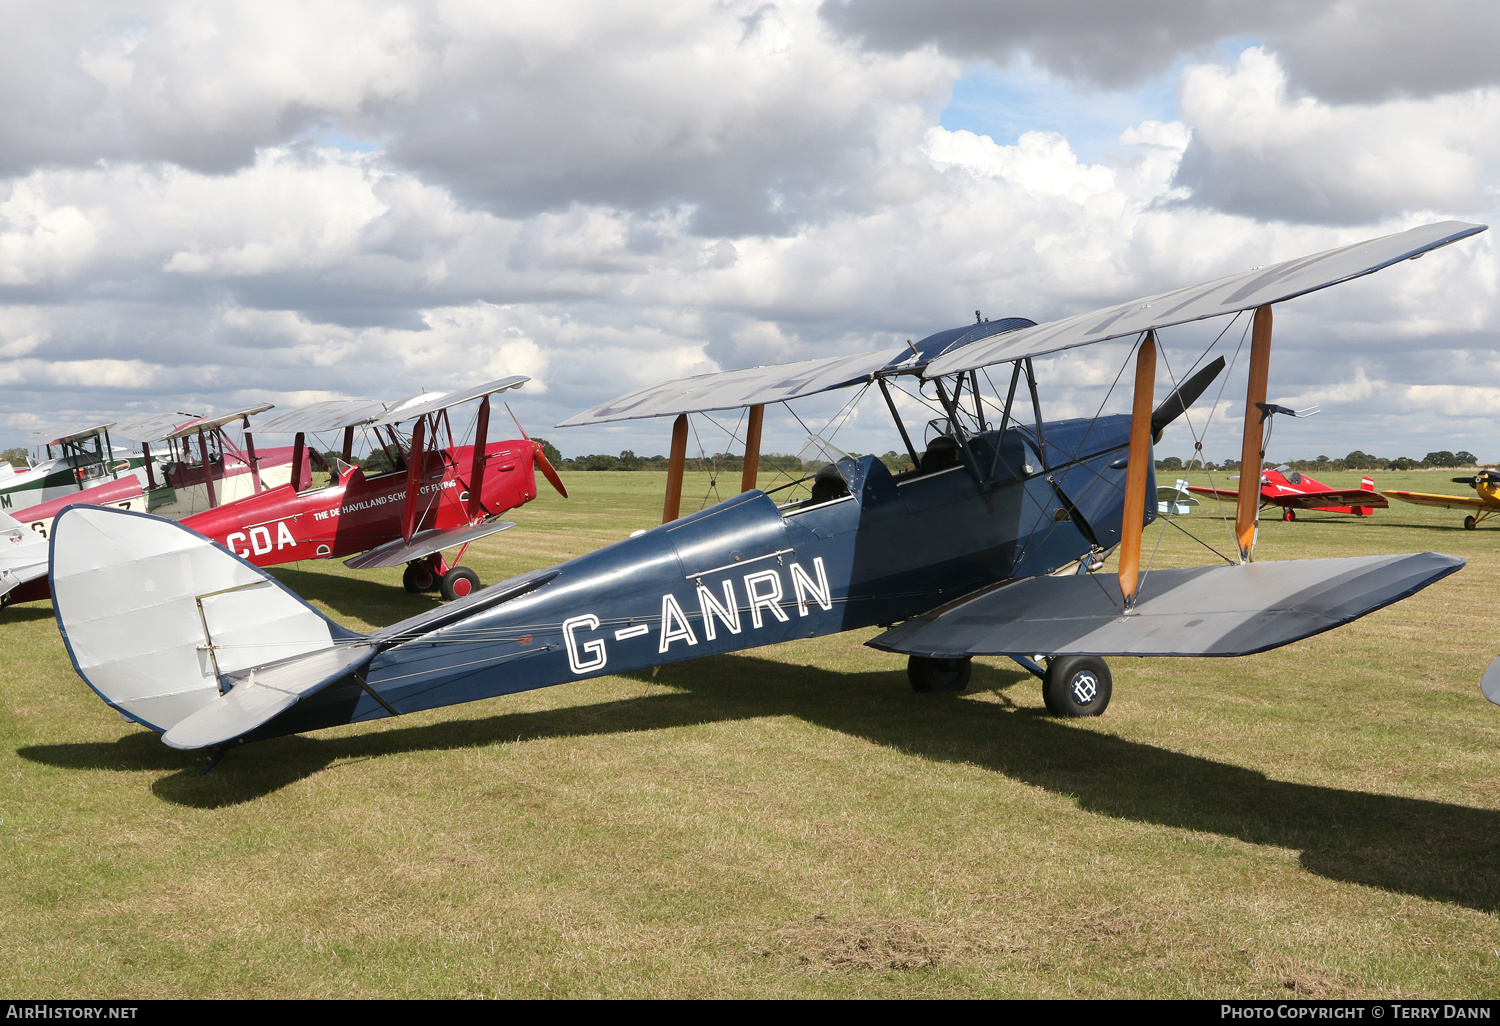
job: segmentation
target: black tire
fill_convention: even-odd
[[[1105,661],[1097,656],[1062,656],[1050,660],[1043,686],[1044,701],[1049,712],[1059,717],[1081,717],[1102,715],[1109,703],[1112,691],[1112,677]]]
[[[413,594],[430,591],[439,583],[426,561],[416,563],[408,563],[403,574],[403,585],[406,591]]]
[[[441,579],[440,591],[443,598],[450,601],[467,596],[480,587],[479,577],[472,569],[461,566],[457,566],[450,569]]]
[[[1464,528],[1467,530],[1474,530],[1477,526],[1477,522],[1475,517],[1471,515],[1465,517],[1464,522]]]
[[[920,693],[954,693],[964,691],[969,683],[972,672],[972,661],[970,657],[950,658],[937,658],[910,656],[908,663],[908,679],[913,689]]]
[[[1295,510],[1291,508],[1286,508],[1281,519],[1285,522],[1291,522],[1295,521]]]

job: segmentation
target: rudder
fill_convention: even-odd
[[[236,682],[228,678],[255,667],[331,649],[363,637],[337,625],[263,571],[181,524],[144,514],[107,507],[75,505],[61,511],[52,530],[50,582],[57,622],[76,671],[112,708],[161,733],[219,699]]]

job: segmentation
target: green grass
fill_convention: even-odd
[[[72,672],[46,604],[0,612],[0,985],[11,997],[894,996],[1500,996],[1500,711],[1482,700],[1476,681],[1500,645],[1496,559],[1500,527],[1464,532],[1459,513],[1400,505],[1366,520],[1317,514],[1263,523],[1257,556],[1270,559],[1434,549],[1468,558],[1467,568],[1403,604],[1280,651],[1238,660],[1115,660],[1114,704],[1100,720],[1060,721],[1045,716],[1037,684],[1005,660],[983,660],[964,696],[914,695],[899,659],[861,646],[872,631],[790,644],[259,744],[232,752],[206,777],[203,756],[172,751],[106,709]],[[590,550],[659,520],[662,474],[574,473],[567,503],[549,493],[511,516],[521,527],[475,545],[464,559],[488,582]],[[339,620],[360,630],[411,615],[435,601],[401,591],[398,570],[363,573],[307,562],[277,575]],[[1168,529],[1154,565],[1195,562],[1207,552]],[[1378,486],[1461,492],[1438,474],[1376,475]],[[1206,509],[1186,519],[1226,552],[1228,535]],[[690,479],[688,510],[707,486]]]

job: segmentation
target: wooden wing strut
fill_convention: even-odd
[[[478,411],[476,424],[470,476],[467,512],[471,521],[480,517],[484,511],[482,504],[482,495],[487,463],[486,447],[487,443],[487,431],[490,414],[491,402],[489,396],[485,396]]]
[[[402,537],[404,542],[410,543],[416,527],[418,508],[420,500],[420,489],[425,463],[424,442],[427,417],[423,416],[416,419],[414,426],[408,461],[406,497],[402,513]]]
[[[204,431],[200,428],[197,432],[208,500],[210,508],[216,507],[218,504],[216,496],[211,465]]]
[[[679,414],[674,422],[669,462],[667,488],[664,502],[663,523],[671,522],[679,517],[689,424],[687,414]]]
[[[1236,532],[1241,562],[1250,562],[1256,535],[1261,492],[1261,468],[1264,457],[1262,449],[1263,419],[1258,406],[1266,401],[1273,312],[1269,304],[1256,309],[1252,329],[1252,349],[1250,358],[1236,515]]]
[[[764,412],[764,405],[755,405],[750,407],[748,412],[744,462],[742,474],[742,492],[752,490],[757,486],[760,449]]]
[[[1148,332],[1138,351],[1132,414],[1118,574],[1121,592],[1127,609],[1133,606],[1138,588],[1140,554],[1145,512],[1146,486],[1152,456],[1151,439],[1151,423],[1156,363],[1156,348],[1154,332]]]

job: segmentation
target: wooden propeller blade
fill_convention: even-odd
[[[534,458],[534,463],[558,493],[565,498],[570,497],[560,477],[555,469],[547,459],[540,444],[533,442]]]

